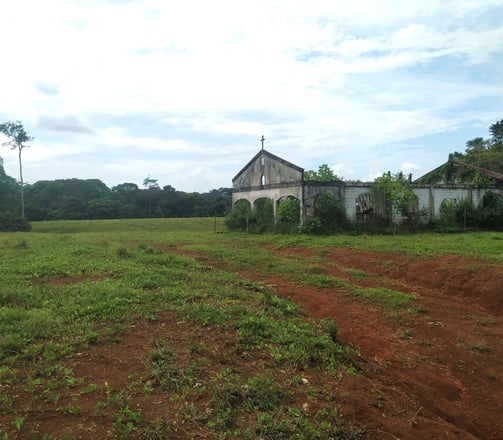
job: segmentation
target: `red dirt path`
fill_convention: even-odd
[[[503,267],[480,261],[469,261],[452,255],[428,260],[416,260],[407,255],[364,252],[346,248],[336,248],[323,256],[332,263],[329,275],[351,279],[349,268],[364,271],[368,275],[352,280],[360,285],[387,287],[417,295],[414,303],[417,313],[402,312],[390,318],[378,307],[353,300],[336,289],[321,289],[295,285],[284,279],[262,279],[260,275],[247,272],[242,274],[272,284],[276,293],[303,305],[309,315],[322,318],[332,317],[339,327],[341,340],[360,350],[361,358],[356,361],[364,376],[346,377],[335,392],[345,397],[341,403],[341,410],[344,416],[357,420],[368,427],[370,438],[430,439],[503,439],[503,330],[501,313],[503,308]],[[312,256],[312,250],[298,247],[280,251],[296,259]]]

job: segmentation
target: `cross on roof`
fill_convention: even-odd
[[[262,150],[264,150],[264,144],[265,138],[263,134],[261,140],[262,146]]]

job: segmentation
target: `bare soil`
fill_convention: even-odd
[[[303,305],[307,313],[320,318],[333,317],[340,328],[340,339],[360,350],[361,358],[357,361],[364,375],[346,376],[339,386],[338,394],[348,396],[340,402],[342,414],[367,425],[370,438],[430,439],[503,439],[503,325],[503,267],[476,260],[468,260],[455,256],[445,256],[429,260],[415,259],[409,255],[363,252],[347,248],[337,248],[330,251],[325,257],[333,262],[331,276],[347,277],[346,269],[357,269],[372,275],[358,280],[359,285],[387,287],[417,295],[414,304],[416,314],[402,313],[389,317],[379,307],[354,301],[333,289],[320,289],[295,286],[283,279],[267,280],[275,285],[275,291]],[[310,251],[304,248],[285,250],[297,258]]]
[[[340,289],[296,285],[286,278],[267,278],[258,270],[240,272],[243,277],[266,283],[278,294],[301,304],[307,315],[322,318],[332,317],[338,325],[340,341],[358,350],[360,354],[353,359],[357,372],[330,383],[338,410],[346,418],[366,426],[368,439],[503,439],[503,266],[448,255],[426,260],[402,254],[364,252],[349,248],[333,248],[326,251],[323,256],[329,264],[325,274],[347,279],[361,286],[384,287],[415,294],[414,310],[385,311],[379,306],[349,296]],[[221,368],[223,354],[232,343],[229,335],[217,327],[195,329],[182,322],[172,312],[166,312],[155,322],[140,320],[119,335],[112,336],[81,352],[72,354],[64,362],[83,382],[80,389],[70,388],[68,394],[51,403],[46,396],[27,391],[27,384],[13,384],[7,391],[14,399],[13,409],[32,408],[20,431],[10,426],[13,414],[0,417],[0,427],[13,438],[42,438],[44,434],[51,434],[53,438],[74,438],[93,439],[110,437],[109,426],[118,416],[113,401],[102,411],[96,411],[96,405],[106,400],[105,385],[113,390],[129,386],[131,390],[130,409],[137,408],[139,391],[131,388],[136,378],[144,383],[149,374],[149,351],[156,335],[169,335],[180,356],[190,357],[190,349],[203,351],[208,363],[201,367],[200,375],[211,374],[213,368]],[[187,411],[158,390],[141,399],[141,412],[153,420],[157,417],[164,418],[174,438],[212,438],[204,423],[184,425],[180,413]],[[296,247],[275,251],[295,259],[312,258],[313,250]],[[221,262],[201,255],[194,255],[206,264],[226,269]],[[208,402],[195,398],[199,410],[192,415],[203,418]],[[82,393],[82,386],[98,383],[100,392]],[[244,370],[255,361],[243,357],[239,368]],[[71,405],[78,405],[78,411],[70,412]],[[309,381],[317,381],[312,372]]]

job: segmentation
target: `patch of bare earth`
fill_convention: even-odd
[[[36,389],[29,386],[38,375],[33,365],[27,366],[25,383],[14,383],[7,391],[14,399],[11,411],[2,411],[0,418],[0,429],[16,439],[36,439],[40,438],[65,439],[137,438],[138,428],[152,427],[152,433],[141,438],[203,439],[214,438],[214,434],[207,428],[205,423],[211,411],[206,387],[212,374],[221,368],[225,361],[225,354],[236,345],[233,335],[228,335],[217,326],[195,327],[184,321],[174,312],[166,311],[154,321],[140,319],[130,326],[99,340],[96,344],[73,354],[60,361],[79,382],[66,388],[62,386],[55,387],[55,393],[48,393],[46,383]],[[181,369],[190,368],[199,380],[183,391],[185,400],[173,398],[183,392],[174,383],[172,388],[160,386],[152,374],[151,352],[155,349],[156,341],[165,341],[176,356],[176,363]],[[142,421],[134,421],[135,430],[128,430],[127,422],[131,420],[131,411],[142,415]],[[24,416],[22,427],[17,431],[12,425],[14,412]],[[249,362],[247,358],[242,366],[245,371]],[[53,381],[65,380],[58,375]],[[192,402],[192,406],[187,406],[187,402]],[[159,424],[152,423],[157,419]]]
[[[347,248],[336,248],[323,256],[332,262],[326,274],[351,279],[349,268],[364,271],[368,276],[352,278],[356,284],[376,287],[380,286],[415,294],[414,313],[404,310],[391,316],[379,307],[350,298],[337,288],[323,289],[295,285],[285,279],[264,279],[259,272],[243,274],[273,285],[276,293],[303,305],[307,313],[315,317],[334,319],[340,328],[340,340],[360,350],[361,358],[355,361],[362,374],[344,377],[343,382],[334,384],[343,415],[367,426],[370,438],[429,439],[502,439],[503,430],[503,330],[501,313],[503,306],[503,267],[486,262],[447,256],[426,260],[419,260],[407,255],[363,252]],[[279,251],[293,258],[311,257],[312,251],[298,247]]]

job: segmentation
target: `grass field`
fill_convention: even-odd
[[[239,271],[253,268],[267,277],[289,278],[295,286],[334,287],[357,300],[367,302],[387,313],[414,309],[415,295],[396,286],[368,287],[353,281],[368,277],[365,271],[349,268],[343,277],[325,275],[327,249],[340,248],[411,254],[417,260],[447,253],[499,264],[503,261],[503,233],[475,233],[450,235],[364,236],[248,235],[225,232],[223,219],[156,219],[148,220],[70,221],[34,223],[31,233],[0,233],[0,438],[77,438],[85,428],[93,435],[114,438],[327,438],[356,439],[365,437],[365,427],[339,415],[327,383],[355,373],[354,361],[359,353],[339,342],[336,321],[308,318],[296,303],[275,295],[270,285],[241,277]],[[142,325],[151,332],[137,371],[129,371],[123,382],[77,374],[75,356],[126,340],[133,330]],[[308,249],[312,255],[302,262],[275,251],[292,247]],[[155,401],[170,409],[169,414],[158,410]],[[68,430],[56,430],[57,421]],[[317,380],[308,378],[315,369]],[[221,268],[213,267],[217,259]]]

